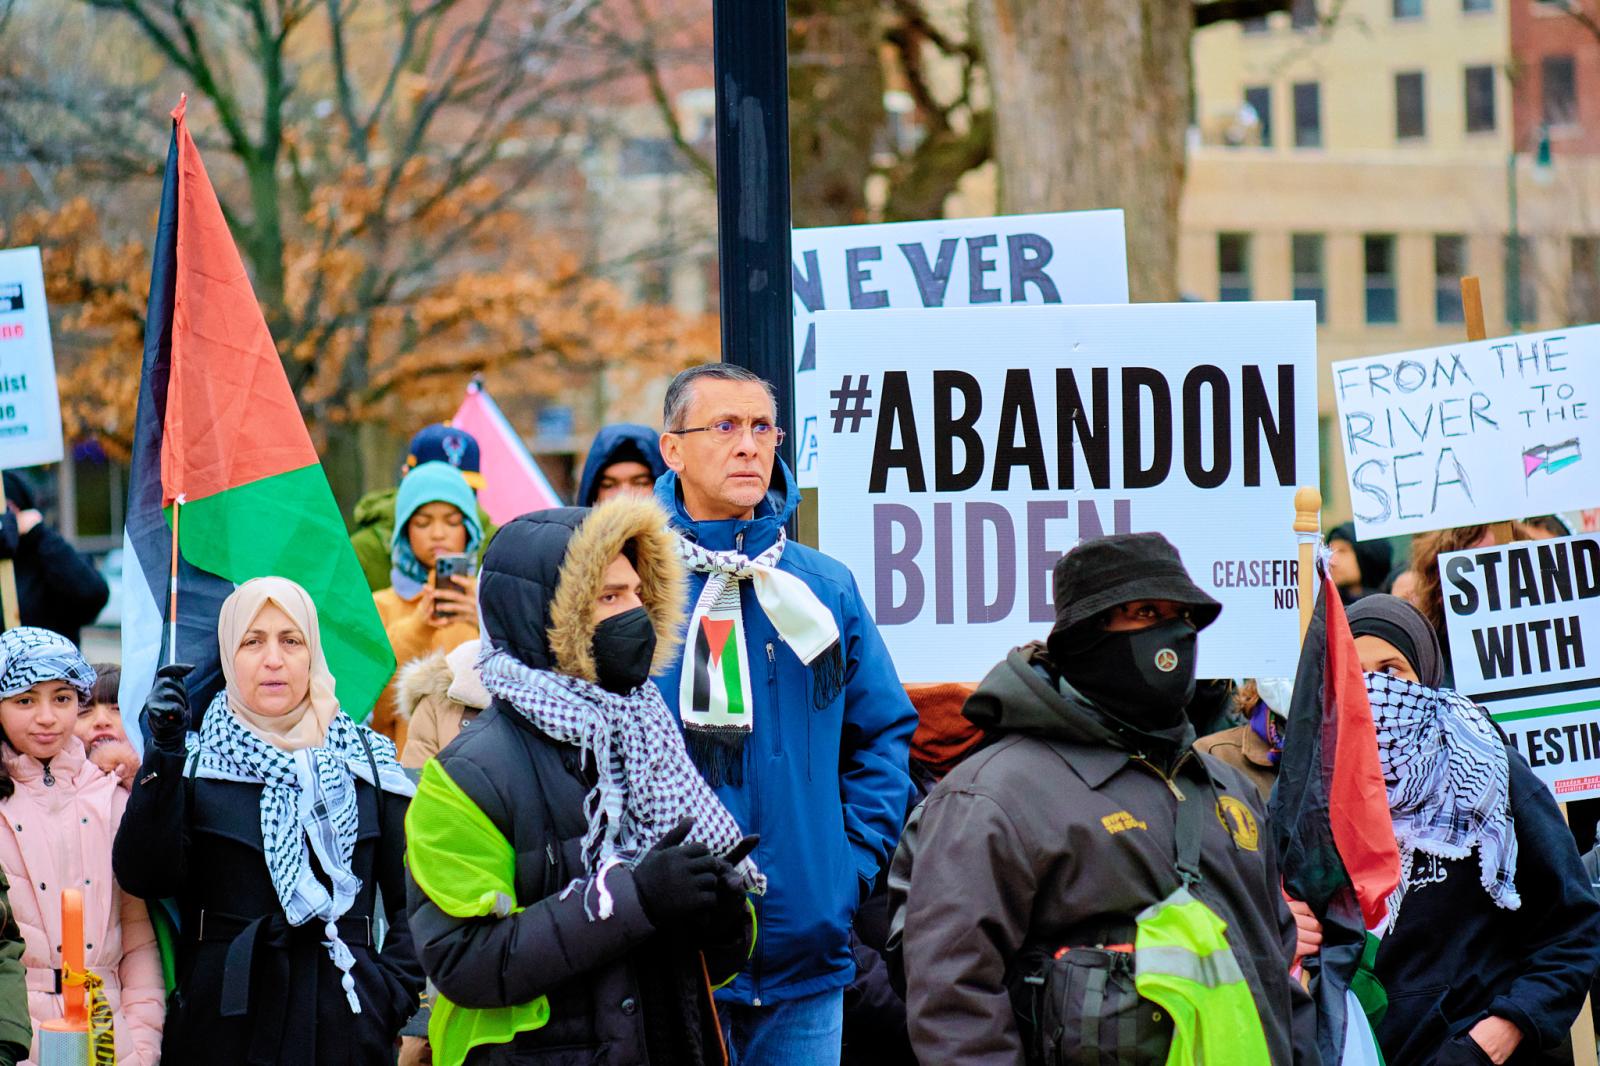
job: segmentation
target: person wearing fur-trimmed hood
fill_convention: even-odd
[[[556,509],[525,515],[502,527],[485,559],[478,590],[485,643],[479,662],[481,681],[493,698],[489,708],[425,767],[407,820],[410,922],[425,969],[437,988],[429,1034],[435,1063],[725,1064],[712,998],[712,984],[731,978],[748,958],[754,935],[746,894],[765,891],[765,879],[747,855],[754,845],[694,770],[676,724],[650,676],[671,663],[684,617],[683,572],[663,513],[649,500],[618,499],[592,509]]]

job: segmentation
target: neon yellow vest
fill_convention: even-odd
[[[1137,916],[1134,958],[1136,989],[1142,997],[1166,1009],[1175,1028],[1166,1066],[1228,1065],[1234,1066],[1272,1066],[1264,1031],[1251,991],[1226,939],[1227,923],[1182,886]]]
[[[523,909],[515,903],[515,850],[494,825],[436,762],[431,759],[424,767],[419,785],[406,813],[407,859],[412,877],[435,905],[454,918],[493,916],[504,918]],[[475,1046],[510,1042],[519,1033],[543,1028],[551,1016],[546,996],[525,1004],[485,1009],[465,1008],[435,993],[428,1032],[435,1062],[441,1066],[459,1066]]]

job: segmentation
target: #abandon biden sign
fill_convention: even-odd
[[[820,546],[854,571],[905,681],[975,681],[1016,645],[1044,637],[1054,617],[1050,575],[1056,559],[1080,540],[1112,532],[1160,531],[1177,546],[1195,582],[1225,605],[1220,619],[1199,641],[1201,677],[1291,675],[1298,657],[1297,545],[1292,530],[1294,492],[1317,479],[1314,307],[1308,303],[1227,303],[819,314],[817,369],[823,388],[821,455],[827,471],[819,487]]]

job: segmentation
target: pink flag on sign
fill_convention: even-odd
[[[474,435],[480,447],[480,469],[485,485],[477,494],[479,503],[497,526],[527,512],[564,506],[562,502],[507,418],[479,382],[473,381],[468,387],[463,403],[449,424]]]

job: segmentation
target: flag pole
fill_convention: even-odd
[[[6,558],[0,561],[0,618],[3,618],[3,629],[10,630],[20,626],[20,605],[16,586],[14,558]],[[0,484],[0,513],[9,509],[9,504],[5,497],[3,484]]]
[[[183,494],[179,494],[173,501],[172,520],[172,534],[170,559],[168,623],[169,628],[168,649],[168,665],[178,662],[177,649],[178,619],[179,553],[179,518],[184,500]]]
[[[1302,644],[1309,628],[1314,610],[1316,584],[1315,577],[1315,560],[1320,531],[1321,492],[1316,488],[1307,486],[1297,490],[1294,499],[1295,516],[1293,526],[1298,542],[1298,563],[1297,572],[1300,640]]]

